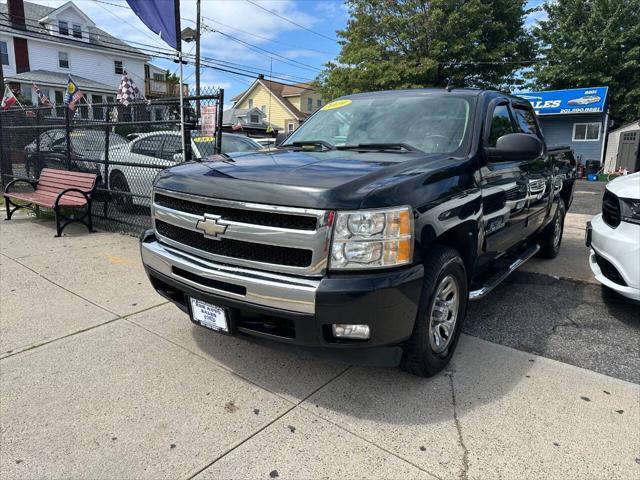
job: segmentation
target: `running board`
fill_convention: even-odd
[[[469,301],[477,301],[481,300],[512,273],[530,259],[539,251],[540,247],[538,244],[534,244],[527,249],[516,259],[511,263],[507,269],[497,272],[487,280],[485,284],[478,289],[469,292]]]

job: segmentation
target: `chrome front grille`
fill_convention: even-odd
[[[258,204],[217,199],[158,189],[154,192],[153,215],[155,232],[161,242],[184,251],[216,262],[276,272],[307,276],[321,276],[326,269],[328,248],[330,238],[332,215],[329,211]]]

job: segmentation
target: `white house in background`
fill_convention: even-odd
[[[0,54],[5,80],[14,91],[31,100],[33,105],[38,104],[38,98],[32,87],[32,82],[36,83],[47,96],[58,105],[62,105],[69,73],[92,104],[114,102],[124,69],[138,86],[149,97],[168,95],[165,71],[147,63],[150,58],[140,51],[96,27],[94,22],[71,1],[57,8],[53,8],[21,0],[9,0],[0,5],[0,21],[3,25],[0,31]],[[82,118],[104,118],[104,109],[89,109],[83,106],[80,111]],[[62,114],[63,108],[52,114]]]

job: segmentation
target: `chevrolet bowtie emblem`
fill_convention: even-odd
[[[221,217],[217,215],[205,214],[203,220],[198,220],[196,227],[199,230],[203,232],[206,237],[218,240],[220,240],[219,236],[225,233],[227,226],[221,222]]]

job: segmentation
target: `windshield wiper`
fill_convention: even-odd
[[[401,153],[406,152],[420,152],[420,150],[408,144],[404,143],[361,143],[357,144],[349,145],[344,145],[336,146],[337,149],[342,150],[381,150],[393,151]]]
[[[282,145],[283,148],[290,147],[296,147],[304,149],[304,147],[319,147],[324,148],[328,150],[334,150],[335,146],[327,141],[321,140],[307,140],[303,141],[296,141],[289,144]]]

